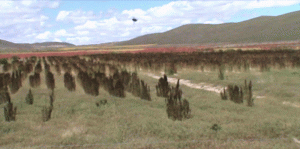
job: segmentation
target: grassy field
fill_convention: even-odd
[[[230,83],[243,85],[245,79],[253,81],[253,91],[255,97],[262,96],[254,100],[255,107],[248,107],[244,104],[236,104],[228,100],[222,101],[218,93],[195,89],[181,85],[184,97],[189,101],[192,112],[192,118],[181,121],[174,121],[167,118],[165,99],[156,96],[155,87],[157,80],[146,75],[147,71],[139,71],[138,76],[150,85],[152,101],[141,100],[126,92],[126,98],[120,98],[112,96],[100,88],[100,95],[96,97],[85,94],[83,90],[76,81],[76,92],[70,92],[63,86],[63,74],[59,76],[54,72],[56,85],[54,107],[50,121],[42,122],[42,106],[49,105],[49,97],[50,91],[46,87],[43,72],[41,77],[42,83],[40,87],[32,89],[35,104],[31,105],[25,104],[25,97],[29,89],[28,77],[23,83],[23,87],[15,94],[11,95],[13,104],[18,107],[17,118],[15,122],[4,122],[4,110],[0,110],[0,148],[42,148],[46,147],[53,148],[165,148],[264,148],[300,148],[291,138],[300,138],[300,120],[298,114],[300,109],[282,102],[288,102],[300,105],[300,95],[298,91],[300,82],[299,78],[300,70],[296,69],[274,70],[267,72],[225,72],[226,79],[222,81],[218,80],[218,72],[202,72],[191,69],[182,69],[175,75],[169,77],[191,80],[194,84],[202,82],[225,86]],[[95,102],[106,98],[109,104],[99,107],[95,106]],[[210,129],[214,123],[222,127],[218,133]],[[0,107],[3,109],[4,103]]]

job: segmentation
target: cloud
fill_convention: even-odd
[[[61,21],[65,20],[65,19],[70,13],[70,11],[60,11],[57,17],[56,18],[57,21]]]
[[[279,1],[273,0],[262,0],[258,1],[250,1],[247,5],[246,4],[244,8],[247,9],[261,8],[272,7],[288,6],[292,5],[300,3],[299,2],[299,0],[277,0]]]
[[[45,27],[48,26],[49,16],[44,15],[42,10],[46,8],[54,9],[58,7],[60,3],[58,1],[42,0],[44,1],[34,0],[15,1],[13,0],[5,0],[0,2],[0,19],[1,21],[0,26],[0,30],[3,30],[0,35],[0,39],[8,40],[14,42],[22,42],[20,43],[29,42],[31,43],[46,37],[44,33]]]
[[[131,34],[130,33],[129,31],[128,31],[124,33],[119,36],[125,37]]]
[[[76,26],[74,29],[77,30],[92,29],[96,29],[98,25],[99,24],[95,21],[92,21],[88,20],[85,24]]]
[[[97,16],[93,11],[84,11],[80,10],[77,10],[73,11],[60,11],[57,16],[56,19],[56,21],[71,22],[76,23],[74,24],[79,24],[84,23],[89,20],[96,19],[97,19],[101,18],[101,14],[100,12]]]
[[[75,36],[72,34],[66,33],[68,32],[64,29],[62,29],[57,31],[53,34],[58,37],[65,36]]]
[[[205,23],[203,24],[221,24],[225,22],[215,19],[212,20],[203,22]]]
[[[77,34],[80,35],[87,35],[91,32],[87,31],[77,31]]]
[[[191,22],[191,20],[184,20],[180,23],[183,24],[190,24]]]
[[[159,26],[152,26],[150,27],[145,27],[141,29],[141,34],[145,34],[150,33],[162,31],[163,27]]]
[[[91,38],[89,37],[69,37],[71,38],[67,38],[66,41],[72,43],[76,43],[76,45],[81,45],[82,44],[89,43],[89,42]]]
[[[56,38],[52,41],[58,42],[62,42],[63,41],[58,38]]]
[[[46,31],[46,32],[38,34],[36,37],[38,39],[49,39],[49,38],[51,34],[51,32],[50,31]]]

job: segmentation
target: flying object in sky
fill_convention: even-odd
[[[138,20],[135,18],[133,18],[132,21],[135,22]]]

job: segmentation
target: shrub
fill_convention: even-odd
[[[150,92],[150,87],[146,85],[148,84],[144,83],[143,79],[142,81],[141,79],[141,99],[145,99],[146,100],[151,101]]]
[[[172,88],[169,96],[166,100],[167,108],[166,113],[167,111],[168,118],[170,118],[174,120],[181,120],[184,118],[189,118],[190,116],[191,111],[189,107],[189,102],[185,99],[183,100],[183,104],[181,100],[182,94],[181,88],[180,90],[179,87],[179,78],[177,84],[175,88],[173,86]]]
[[[29,76],[29,78],[30,86],[34,88],[40,86],[41,82],[40,73],[36,73],[36,71],[34,74]]]
[[[51,119],[51,115],[53,108],[54,96],[54,92],[52,89],[52,94],[50,96],[50,106],[43,106],[42,111],[42,121],[45,122]]]
[[[0,60],[0,64],[4,65],[8,64],[8,62],[7,58],[3,58],[1,59]]]
[[[10,63],[6,63],[8,64],[4,64],[3,67],[3,71],[6,72],[10,70],[12,66]]]
[[[243,103],[243,93],[242,88],[241,88],[236,85],[228,85],[227,89],[229,94],[230,100],[236,103]]]
[[[254,100],[252,96],[252,84],[251,79],[248,86],[246,89],[247,91],[248,89],[247,94],[247,99],[246,97],[247,101],[247,105],[250,107],[254,106]],[[247,83],[245,79],[245,81],[245,86]]]
[[[37,73],[41,73],[42,72],[42,68],[41,63],[42,62],[38,61],[35,67],[35,72]]]
[[[30,89],[25,99],[27,104],[28,104],[32,105],[33,103],[33,99],[34,101],[33,95],[31,91],[31,89]]]
[[[49,71],[47,71],[46,74],[46,85],[48,89],[54,90],[55,86],[55,82],[53,73]]]
[[[10,101],[10,96],[8,90],[7,92],[7,88],[0,91],[0,104],[5,103]]]
[[[13,109],[13,103],[10,102],[8,103],[7,104],[4,108],[4,112],[5,120],[9,122],[10,121],[15,121],[16,119],[16,117],[17,107],[14,107]]]
[[[61,73],[60,65],[58,64],[56,64],[55,67],[55,69],[58,75],[62,74]]]
[[[107,104],[107,100],[105,99],[103,99],[98,102],[96,102],[96,106],[98,107],[102,105],[106,105]]]
[[[124,86],[121,80],[118,80],[115,85],[114,88],[114,95],[118,97],[125,97],[125,93]]]
[[[225,88],[224,87],[223,91],[220,92],[221,98],[223,100],[227,100],[227,96]]]
[[[222,66],[219,66],[219,73],[218,77],[220,80],[224,80],[225,78],[225,74],[224,76],[225,69],[224,65],[220,65]]]
[[[19,71],[13,71],[12,75],[11,76],[11,80],[9,85],[11,93],[13,94],[17,92],[22,85],[21,76],[21,72]]]
[[[134,96],[139,97],[140,97],[141,91],[140,85],[140,81],[137,75],[137,73],[132,73],[131,81],[130,86],[130,91]]]
[[[42,109],[42,121],[45,122],[49,120],[50,120],[51,116],[51,115],[53,108],[52,106],[44,106]]]
[[[74,91],[76,88],[75,80],[73,76],[68,72],[67,71],[64,75],[64,86],[70,91]]]
[[[4,93],[6,94],[7,102],[8,102],[6,106],[4,108],[4,112],[5,120],[9,122],[10,121],[15,121],[16,119],[17,107],[13,107],[13,103],[11,103],[11,101],[10,96],[8,92]]]
[[[12,62],[18,62],[20,58],[17,56],[13,56],[12,58]]]
[[[159,80],[157,85],[156,86],[156,90],[157,96],[162,97],[167,97],[170,95],[168,95],[170,91],[170,87],[168,81],[167,82],[167,77],[165,74],[163,78],[162,76]]]

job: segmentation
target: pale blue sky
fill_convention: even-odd
[[[0,25],[0,39],[18,43],[29,43],[49,41],[59,41],[72,43],[77,45],[90,44],[96,44],[108,42],[127,40],[142,35],[159,32],[164,32],[182,25],[191,23],[214,24],[233,22],[238,22],[261,16],[275,16],[291,12],[300,10],[300,0],[287,0],[283,1],[273,0],[249,0],[243,1],[239,0],[213,1],[206,0],[174,1],[159,0],[151,1],[121,1],[123,0],[107,1],[51,0],[20,1],[0,0],[0,19],[2,22]],[[131,19],[134,17],[138,19],[134,24]]]

